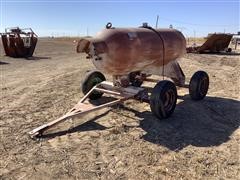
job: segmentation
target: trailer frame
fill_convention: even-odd
[[[145,88],[131,86],[124,88],[125,87],[120,87],[114,86],[113,82],[106,81],[104,81],[96,85],[84,96],[82,98],[78,103],[65,114],[59,118],[50,122],[44,124],[36,128],[29,132],[28,133],[31,138],[41,137],[42,134],[48,129],[68,119],[82,116],[88,113],[118,104],[132,98],[147,102],[148,102],[148,96],[147,96]],[[106,102],[99,105],[95,105],[91,103],[90,104],[87,100],[89,96],[93,91],[96,91],[104,93],[111,96],[115,98],[115,100],[111,100],[110,102]],[[88,121],[81,119],[83,120],[79,123],[82,124]]]

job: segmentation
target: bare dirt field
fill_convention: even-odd
[[[0,45],[1,90],[0,119],[0,179],[147,179],[239,179],[240,165],[239,157],[240,131],[239,127],[240,119],[240,57],[237,53],[216,55],[217,54],[187,54],[180,62],[188,81],[194,72],[201,69],[209,73],[210,81],[210,88],[207,97],[201,101],[192,101],[188,95],[188,90],[180,89],[178,93],[183,97],[178,102],[174,113],[168,120],[160,121],[151,114],[149,105],[132,100],[127,101],[123,105],[98,111],[82,117],[91,121],[78,126],[79,118],[60,124],[47,132],[47,135],[37,141],[30,139],[26,133],[44,123],[55,119],[67,112],[83,95],[80,90],[80,84],[86,71],[94,68],[92,64],[84,55],[76,53],[73,39],[40,39],[33,58],[29,60],[5,57],[2,46]]]

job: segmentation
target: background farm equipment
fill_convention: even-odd
[[[5,33],[1,33],[1,35],[2,41],[6,56],[17,58],[23,57],[24,58],[31,57],[33,54],[38,40],[36,35],[31,28],[21,29],[18,27],[14,28],[7,28],[5,29]]]
[[[188,47],[187,50],[188,53],[218,53],[222,51],[230,52],[233,50],[230,48],[228,48],[229,45],[233,36],[233,34],[217,33],[213,33],[215,34],[209,34],[204,43],[200,46],[196,46]]]

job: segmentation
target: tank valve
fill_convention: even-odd
[[[142,27],[147,28],[145,27],[149,27],[148,24],[149,23],[144,22],[142,26]]]
[[[112,27],[112,23],[110,22],[108,22],[106,26],[106,29],[110,29]]]

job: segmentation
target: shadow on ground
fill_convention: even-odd
[[[185,96],[179,98],[184,99],[176,107],[174,114],[169,118],[161,121],[154,117],[151,112],[147,111],[141,112],[125,107],[125,109],[134,112],[136,116],[137,116],[143,119],[140,122],[140,127],[147,132],[142,138],[147,141],[164,146],[172,150],[176,151],[181,149],[189,145],[200,147],[204,147],[217,146],[229,140],[229,138],[234,131],[239,128],[240,122],[240,102],[235,100],[223,98],[213,97],[207,97],[201,101],[192,101],[188,95]]]
[[[94,121],[108,114],[109,112],[109,110],[107,111],[106,112],[91,119],[87,122],[83,124],[81,124],[77,126],[67,130],[61,131],[50,133],[45,134],[41,135],[42,140],[43,139],[47,138],[45,139],[51,139],[56,137],[57,136],[62,136],[67,134],[71,134],[71,133],[87,131],[98,130],[104,130],[108,128],[106,127],[101,125],[95,122]]]
[[[55,138],[57,136],[62,136],[68,134],[75,133],[73,132],[85,131],[98,130],[102,130],[107,129],[107,128],[95,122],[94,121],[108,114],[110,110],[108,110],[102,114],[95,117],[89,120],[83,124],[81,124],[77,126],[70,129],[64,130],[65,131],[52,132],[48,133],[48,132],[41,134],[39,138],[44,139],[46,138],[47,139]],[[96,106],[101,105],[104,103],[106,103],[110,102],[114,100],[116,100],[116,98],[110,97],[103,97],[97,100],[89,100],[90,103]]]
[[[51,57],[39,56],[34,56],[26,58],[28,60],[38,60],[47,59],[51,59]]]
[[[199,54],[203,54],[216,55],[229,56],[240,56],[240,53],[236,52],[232,51],[234,52],[203,52]]]
[[[194,101],[190,99],[189,94],[178,98],[184,100],[177,104],[175,111],[170,118],[163,120],[159,120],[153,116],[150,111],[139,112],[138,110],[130,108],[126,106],[119,106],[125,110],[133,112],[140,119],[140,127],[147,133],[141,137],[141,138],[152,143],[164,146],[171,150],[178,151],[189,145],[200,147],[204,147],[217,146],[229,140],[231,135],[240,125],[240,101],[225,98],[213,97],[207,97],[201,101]],[[42,138],[52,138],[79,131],[102,130],[106,129],[106,127],[94,122],[97,119],[108,114],[109,110],[103,114],[97,116],[86,123],[73,128],[69,130],[43,135]],[[122,112],[120,116],[125,115]]]
[[[0,65],[6,65],[10,63],[6,62],[0,61]]]

